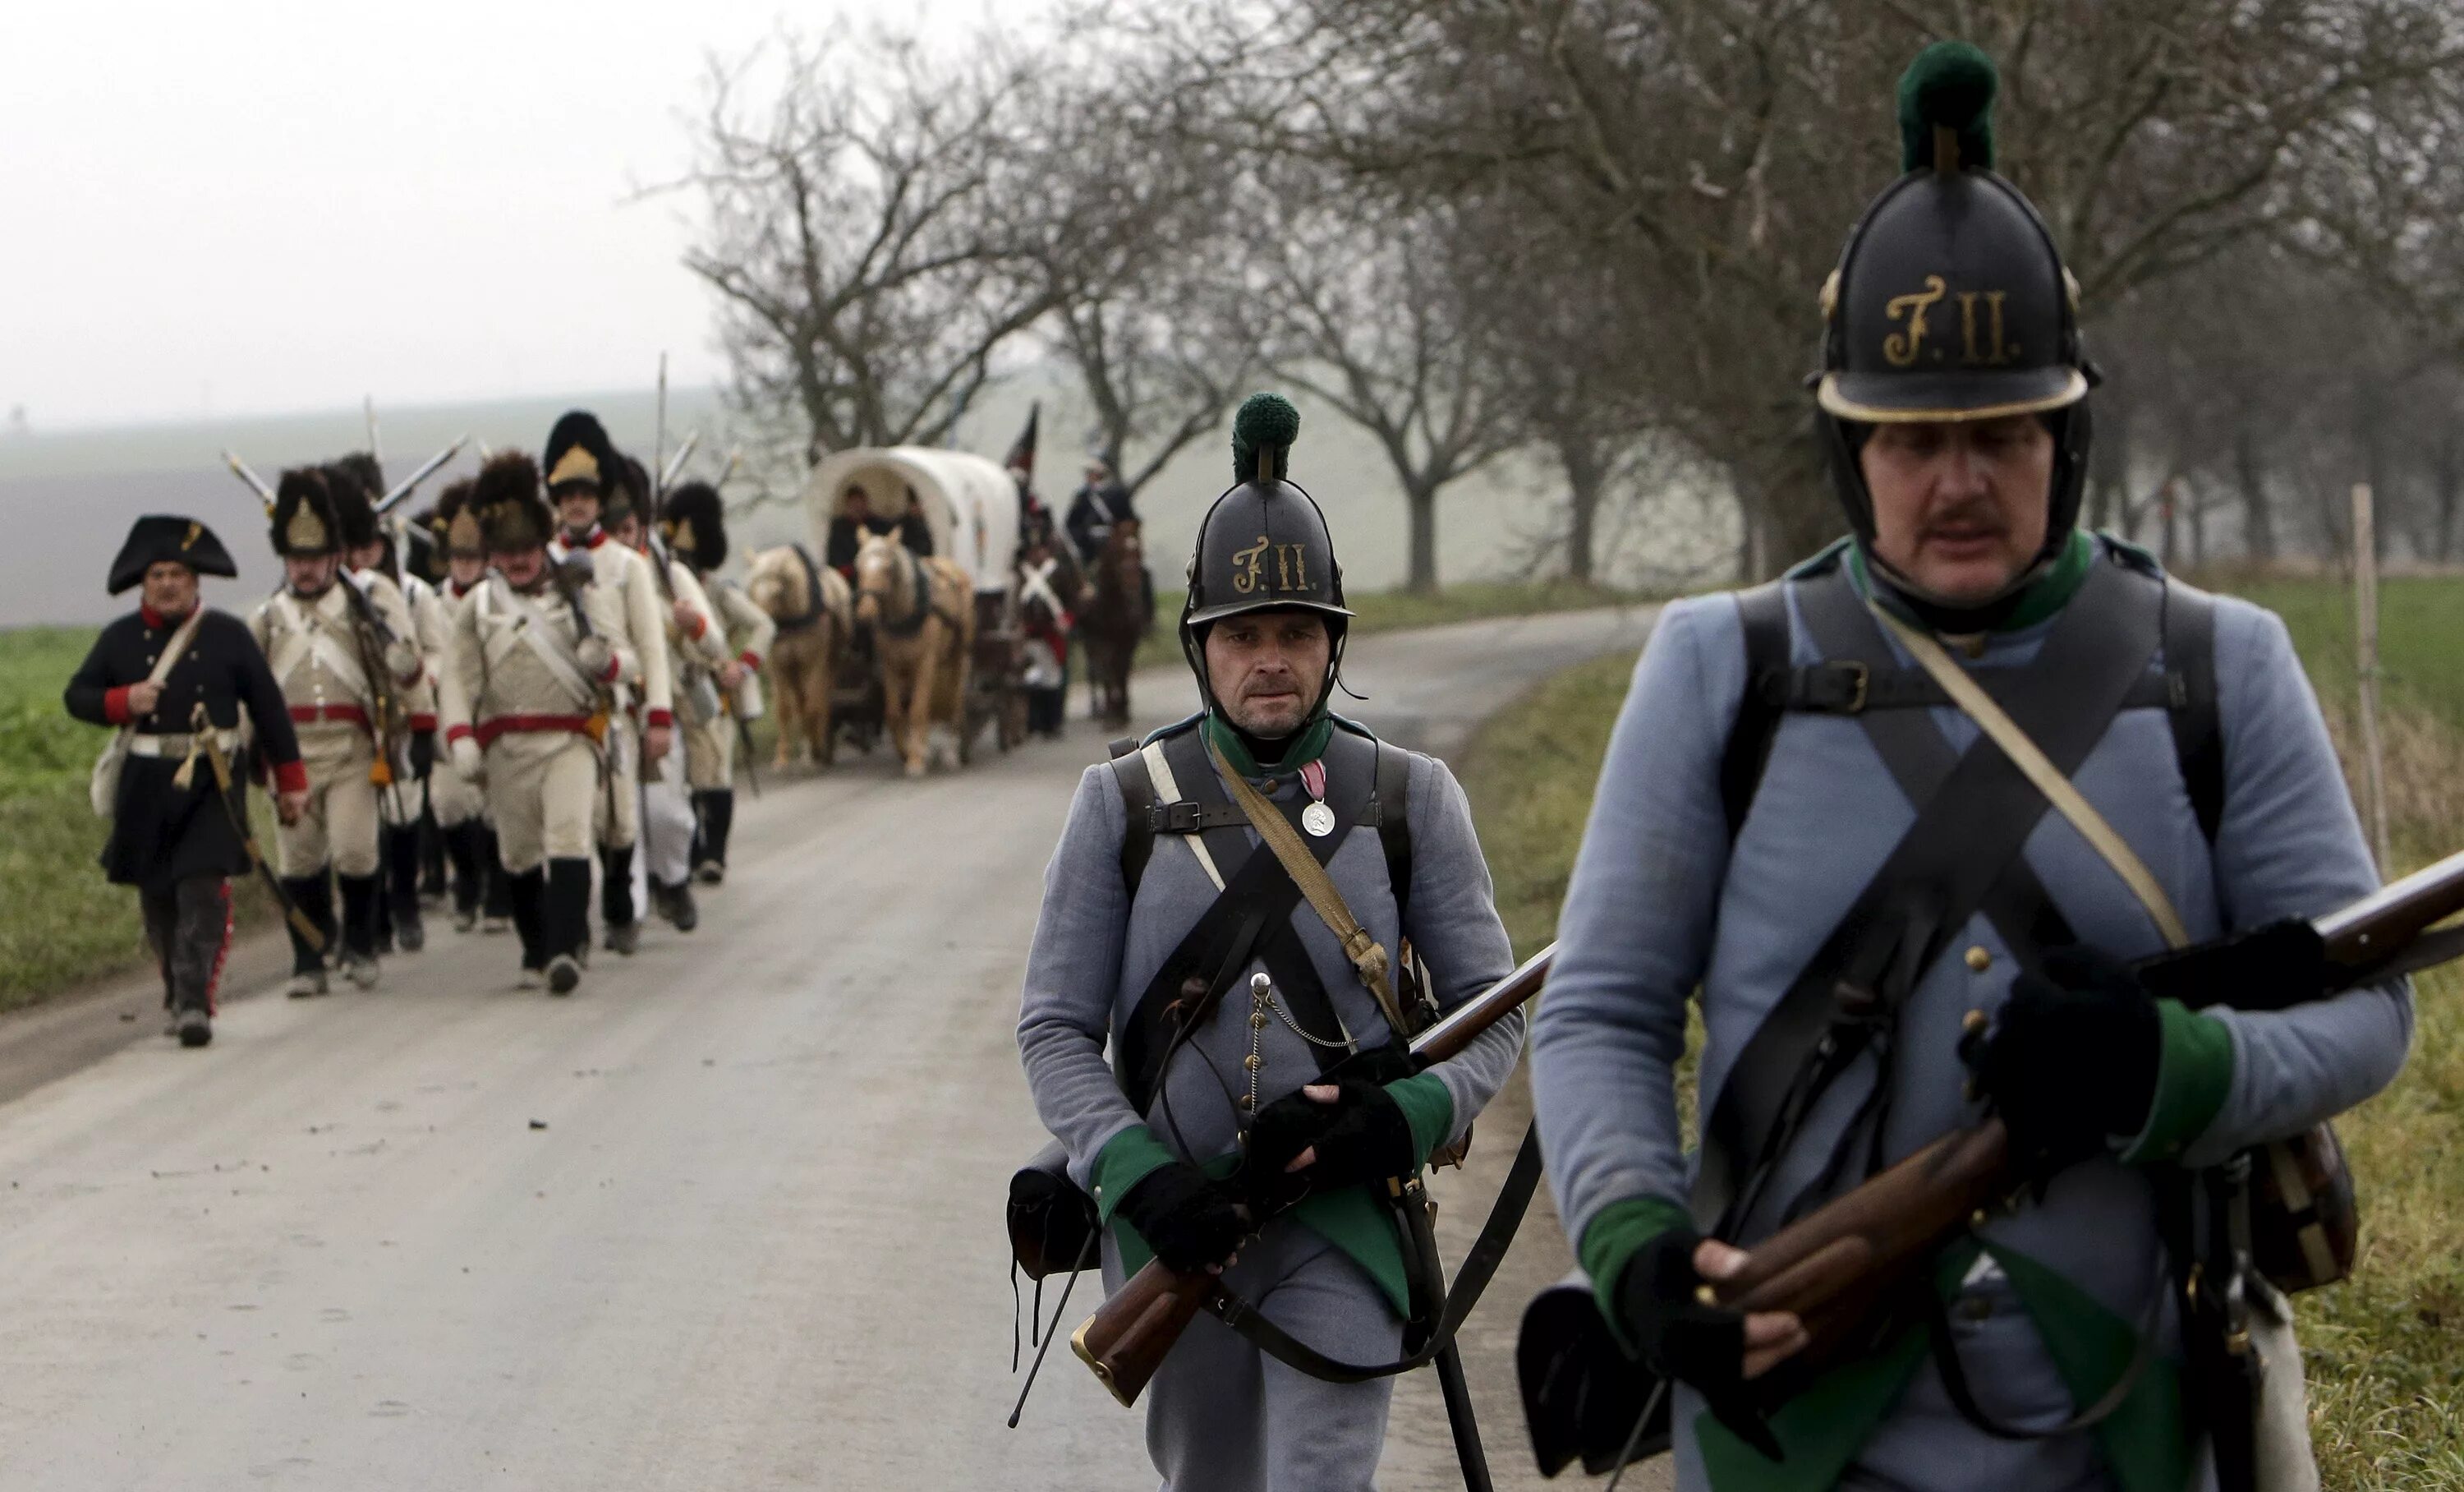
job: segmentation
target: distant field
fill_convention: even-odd
[[[1348,604],[1356,613],[1351,629],[1362,633],[1467,621],[1498,616],[1530,614],[1634,603],[1644,598],[1632,591],[1557,580],[1531,581],[1464,581],[1424,594],[1397,589],[1349,595]],[[1177,623],[1186,599],[1184,589],[1157,590],[1155,629],[1140,647],[1135,660],[1138,666],[1151,666],[1181,658]]]
[[[2464,1258],[2453,1241],[2464,1233],[2464,978],[2453,966],[2420,981],[2414,1052],[2396,1083],[2338,1125],[2359,1182],[2364,1214],[2362,1259],[2353,1280],[2298,1301],[2314,1433],[2326,1487],[2341,1492],[2381,1487],[2464,1490]],[[1633,657],[1600,658],[1539,683],[1524,705],[1501,713],[1465,754],[1463,773],[1516,950],[1529,954],[1551,938]],[[2464,579],[2398,579],[2385,584],[2381,616],[2390,814],[2399,872],[2464,845]],[[2349,589],[2333,579],[2232,585],[2285,617],[2356,783],[2353,618]]]

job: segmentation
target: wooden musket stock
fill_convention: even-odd
[[[1078,1328],[1070,1340],[1073,1350],[1123,1406],[1133,1405],[1172,1347],[1196,1315],[1209,1307],[1221,1290],[1220,1277],[1203,1271],[1182,1273],[1152,1259]],[[1555,951],[1553,943],[1494,985],[1422,1031],[1408,1046],[1412,1065],[1417,1072],[1462,1053],[1478,1035],[1540,992]]]
[[[1946,1135],[1752,1246],[1738,1275],[1704,1289],[1705,1302],[1748,1312],[1796,1312],[1812,1339],[1791,1370],[1815,1373],[1858,1352],[1889,1313],[1877,1307],[1926,1270],[1942,1246],[2009,1204],[2028,1183],[2010,1154],[2008,1131],[1998,1118]],[[2311,998],[2464,954],[2464,939],[2435,925],[2464,908],[2464,853],[2458,853],[2309,924],[2321,955]],[[2234,957],[2246,945],[2282,930],[2263,929],[2166,957],[2168,987],[2196,988],[2204,966],[2234,979],[2249,975],[2249,960]],[[2212,979],[2189,1003],[2218,1003],[2237,991],[2212,988]]]

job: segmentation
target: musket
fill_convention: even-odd
[[[191,729],[209,764],[217,788],[217,797],[241,842],[251,865],[291,926],[308,946],[320,955],[326,950],[324,932],[297,905],[264,859],[252,829],[232,799],[233,777],[228,762],[212,738],[213,727],[201,700],[191,713]]]
[[[653,460],[649,465],[655,486],[649,498],[654,511],[643,516],[646,526],[654,522],[657,500],[664,490],[664,481],[659,476],[665,469],[665,445],[667,430],[667,354],[662,350],[659,359],[656,391]]]
[[[375,512],[381,516],[392,510],[409,497],[421,483],[455,457],[470,439],[468,434],[459,437],[430,457],[384,496],[375,505]]]
[[[700,439],[699,430],[689,434],[661,472],[657,479],[656,495],[662,497],[671,488]]]
[[[1900,1297],[1949,1241],[2020,1201],[2038,1179],[2013,1150],[2003,1120],[1992,1118],[1945,1136],[1752,1246],[1741,1270],[1725,1281],[1704,1287],[1705,1302],[1746,1312],[1784,1311],[1796,1313],[1811,1338],[1791,1371],[1812,1374],[1863,1346],[1884,1303]],[[2225,1003],[2241,1010],[2279,1010],[2408,974],[2464,955],[2464,926],[2436,926],[2464,908],[2464,854],[2459,852],[2320,919],[2288,920],[2145,961],[2135,969],[2151,996],[2174,997],[2195,1007]]]
[[[1202,1271],[1182,1274],[1156,1260],[1151,1260],[1071,1336],[1072,1349],[1125,1407],[1133,1404],[1184,1329],[1222,1290],[1221,1276]],[[1505,977],[1412,1037],[1405,1052],[1411,1070],[1418,1072],[1460,1054],[1481,1034],[1536,995],[1543,986],[1557,947],[1553,942]]]
[[[254,492],[264,503],[269,518],[273,511],[276,497],[275,489],[269,484],[233,452],[226,448],[222,454],[229,469]]]

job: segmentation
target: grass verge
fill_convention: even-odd
[[[2297,1301],[2308,1374],[2312,1429],[2325,1487],[2338,1490],[2392,1486],[2464,1492],[2464,1257],[2453,1241],[2464,1229],[2464,977],[2452,966],[2419,982],[2414,1051],[2394,1085],[2339,1122],[2365,1208],[2361,1257],[2354,1280]],[[1548,679],[1477,736],[1459,764],[1519,956],[1551,939],[1633,656],[1598,658]],[[2464,676],[2452,663],[2454,639],[2464,635],[2464,580],[2388,581],[2381,608],[2389,815],[2399,872],[2464,845]],[[2267,581],[2239,589],[2284,615],[2321,700],[2350,779],[2357,782],[2353,633],[2349,591],[2333,581]],[[1692,1121],[1691,1090],[1681,1093],[1681,1112]]]

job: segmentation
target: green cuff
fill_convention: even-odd
[[[1133,1125],[1109,1141],[1098,1155],[1094,1169],[1094,1198],[1098,1207],[1099,1222],[1110,1224],[1119,1200],[1149,1173],[1177,1160],[1144,1125]]]
[[[1452,1096],[1437,1074],[1425,1072],[1385,1084],[1385,1091],[1402,1110],[1409,1125],[1415,1165],[1422,1164],[1450,1138],[1455,1119]]]
[[[1584,1231],[1578,1251],[1579,1261],[1592,1282],[1596,1303],[1622,1346],[1632,1351],[1632,1344],[1625,1342],[1617,1303],[1617,1287],[1627,1264],[1640,1248],[1670,1229],[1693,1227],[1691,1212],[1682,1204],[1656,1196],[1643,1196],[1612,1203],[1595,1215]]]
[[[2173,1160],[2210,1126],[2229,1097],[2233,1075],[2233,1040],[2229,1028],[2215,1017],[2192,1012],[2176,999],[2159,999],[2160,1062],[2147,1123],[2121,1154],[2126,1164]]]

